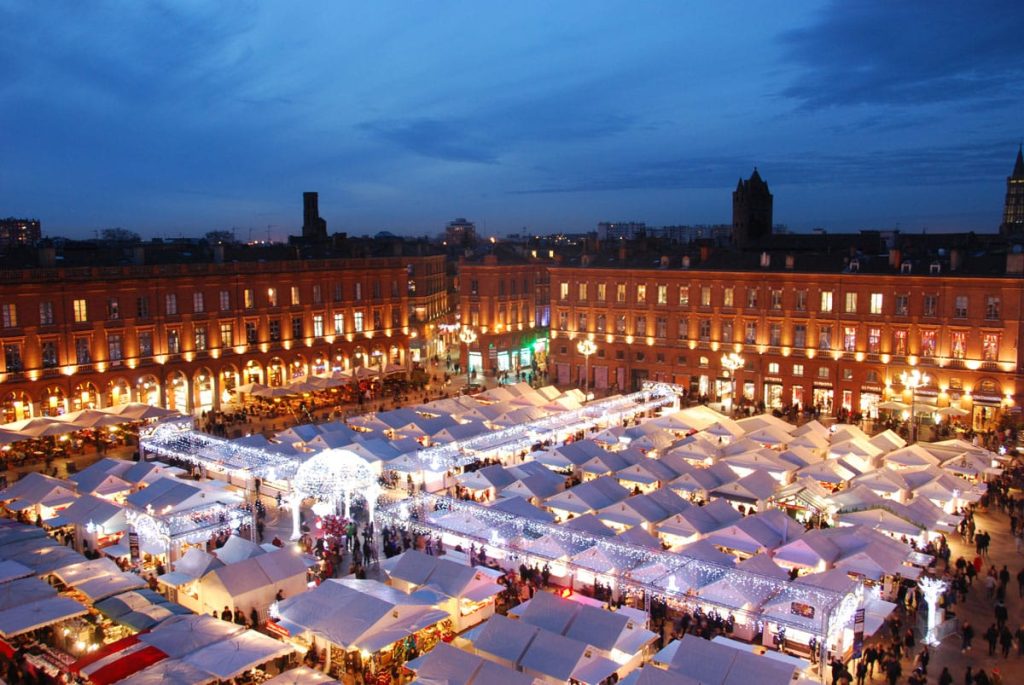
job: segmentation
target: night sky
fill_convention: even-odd
[[[881,228],[995,231],[1024,122],[1024,11],[1019,2],[921,2],[881,0],[826,2],[327,2],[0,2],[0,215],[39,217],[47,235],[91,236],[95,230],[118,225],[149,236],[195,236],[236,226],[239,239],[294,234],[301,224],[301,192],[316,189],[330,232],[436,234],[457,215],[473,219],[484,234],[593,230],[601,220],[641,220],[653,225],[730,222],[732,188],[757,165],[775,195],[775,220],[795,230]]]

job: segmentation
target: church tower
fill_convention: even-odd
[[[755,244],[763,237],[772,234],[773,208],[773,197],[769,190],[767,183],[763,181],[756,167],[747,181],[740,179],[733,195],[733,216],[732,241],[734,246],[742,248]]]
[[[1004,207],[1003,219],[1000,230],[1001,234],[1019,236],[1024,235],[1024,150],[1019,146],[1015,164],[1012,174],[1007,179],[1007,188]]]

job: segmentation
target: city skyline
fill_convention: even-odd
[[[8,161],[0,170],[0,215],[39,217],[45,234],[84,238],[105,227],[120,226],[149,237],[191,236],[236,227],[240,236],[283,238],[301,229],[300,192],[318,190],[328,231],[361,234],[385,230],[404,235],[438,234],[457,215],[475,221],[481,234],[594,230],[598,221],[639,220],[651,225],[729,223],[731,190],[757,166],[775,193],[775,220],[797,231],[897,227],[905,231],[998,230],[1005,186],[1020,139],[1022,50],[1009,3],[962,7],[955,3],[778,4],[769,10],[732,3],[709,6],[603,4],[599,13],[581,4],[493,8],[454,4],[425,8],[328,6],[301,15],[275,4],[28,7],[0,4],[8,48],[0,59],[0,89],[9,105],[0,112],[0,147]]]

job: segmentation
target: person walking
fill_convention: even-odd
[[[999,633],[994,622],[985,632],[984,636],[989,645],[988,656],[995,656],[999,635]]]

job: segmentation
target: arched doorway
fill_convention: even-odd
[[[84,381],[76,385],[71,396],[71,407],[72,411],[76,411],[88,408],[96,408],[100,407],[100,394],[97,387],[91,381]]]
[[[269,362],[267,366],[267,385],[274,387],[279,387],[284,385],[286,376],[285,373],[285,365],[282,359],[278,357],[273,357]]]
[[[224,404],[231,402],[234,397],[232,390],[238,386],[240,377],[237,369],[234,364],[229,364],[220,370],[220,387],[221,403]]]
[[[322,355],[317,355],[313,360],[311,368],[311,373],[315,375],[325,375],[328,371],[328,363],[326,358]]]
[[[264,383],[264,372],[262,367],[256,360],[249,360],[245,366],[243,375],[245,384],[252,383]]]
[[[193,380],[193,407],[197,413],[210,411],[214,408],[215,402],[215,379],[211,370],[206,367],[202,367],[195,372]]]
[[[34,417],[34,410],[32,402],[29,396],[23,392],[18,391],[16,392],[10,392],[5,394],[0,410],[2,411],[5,423]]]
[[[165,386],[166,390],[166,408],[185,414],[189,413],[188,402],[188,381],[184,373],[180,371],[174,371],[167,375]]]
[[[305,357],[301,354],[295,356],[289,367],[289,380],[291,380],[306,375],[308,372],[308,366]]]
[[[128,380],[122,377],[118,377],[108,381],[104,401],[106,406],[116,406],[129,403],[131,400],[131,392]]]
[[[68,405],[66,391],[61,386],[52,386],[44,390],[41,400],[41,415],[54,417],[68,412]]]
[[[152,406],[160,406],[160,385],[159,380],[155,376],[147,374],[140,377],[136,383],[136,401]]]

